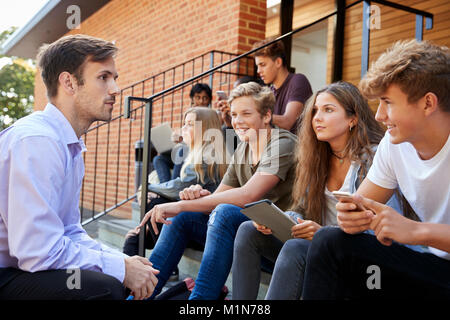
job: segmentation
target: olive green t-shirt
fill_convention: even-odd
[[[252,154],[248,142],[242,142],[238,145],[225,174],[222,180],[223,184],[236,188],[245,185],[256,172],[270,174],[278,176],[280,180],[277,185],[264,196],[263,199],[269,199],[282,210],[287,210],[291,203],[291,195],[295,177],[294,152],[297,140],[297,136],[286,130],[278,128],[272,128],[271,137],[264,149],[259,162],[255,165],[252,165]]]

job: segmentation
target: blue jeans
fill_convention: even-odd
[[[152,262],[155,269],[160,270],[160,272],[157,276],[158,282],[151,299],[160,293],[173,271],[177,266],[182,256],[187,245],[190,241],[194,241],[202,245],[204,245],[206,239],[208,215],[198,212],[182,212],[170,219],[172,223],[168,225],[163,225],[161,232],[149,259]]]
[[[288,240],[283,246],[277,259],[271,281],[265,299],[268,300],[299,300],[302,294],[304,274],[306,267],[306,260],[307,254],[311,241],[304,239],[297,238]]]
[[[160,154],[154,157],[152,162],[153,166],[157,173],[160,183],[166,182],[177,178],[180,176],[180,172],[183,165],[183,161],[179,163],[174,163],[172,160],[172,150],[167,152]],[[178,152],[178,161],[183,159],[183,149],[184,148],[180,147],[173,151]],[[171,174],[170,169],[173,169]]]
[[[154,268],[161,270],[157,276],[159,280],[152,297],[156,296],[164,286],[172,271],[176,267],[182,256],[188,242],[193,240],[205,246],[200,268],[194,289],[189,299],[213,300],[218,298],[231,268],[233,253],[234,239],[238,228],[241,223],[250,219],[240,212],[241,208],[228,204],[220,204],[212,211],[210,216],[196,212],[183,212],[172,218],[172,224],[163,226],[160,236],[150,258]]]
[[[211,213],[208,223],[208,227],[205,247],[200,268],[194,289],[190,296],[189,300],[214,300],[219,297],[221,290],[225,283],[231,268],[233,257],[233,249],[235,236],[240,225],[244,222],[250,220],[240,212],[241,208],[230,204],[219,204]]]

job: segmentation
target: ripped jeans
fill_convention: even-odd
[[[198,212],[183,212],[172,218],[170,225],[164,225],[150,258],[154,268],[159,270],[158,281],[153,297],[159,293],[167,281],[172,271],[178,264],[189,241],[193,240],[205,246],[200,268],[194,289],[188,299],[209,300],[214,300],[218,298],[231,268],[233,257],[233,250],[235,235],[241,223],[250,220],[240,212],[241,208],[230,204],[219,204],[209,216]]]

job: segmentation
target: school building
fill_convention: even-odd
[[[125,96],[148,97],[158,94],[153,103],[152,126],[168,121],[174,129],[180,127],[183,112],[190,106],[189,91],[195,82],[205,82],[212,87],[215,102],[215,90],[230,90],[234,81],[245,74],[254,75],[254,63],[250,55],[236,58],[251,50],[253,43],[271,36],[291,35],[282,38],[287,48],[291,68],[308,76],[314,91],[328,83],[341,79],[357,84],[368,65],[395,41],[417,37],[450,47],[450,4],[448,0],[407,0],[385,1],[334,0],[111,0],[50,0],[45,7],[11,38],[4,46],[5,54],[34,59],[40,44],[53,42],[64,35],[82,33],[114,41],[120,50],[115,62],[119,73],[118,84],[123,89],[113,112],[113,119],[109,124],[96,123],[84,137],[88,151],[84,154],[86,171],[80,200],[83,221],[105,211],[117,217],[129,218],[136,186],[135,173],[141,167],[134,160],[141,158],[136,144],[144,135],[145,114],[142,102],[132,101],[131,110],[125,109]],[[38,71],[35,83],[35,110],[42,110],[47,102],[45,88]],[[188,80],[202,74],[200,78],[193,81]],[[233,59],[232,63],[219,67],[224,63]],[[212,68],[217,68],[213,73],[206,73]]]

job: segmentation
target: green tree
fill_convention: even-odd
[[[26,61],[16,57],[8,57],[9,62],[0,69],[0,130],[2,130],[10,125],[18,119],[32,112],[34,100],[34,84],[35,68]],[[17,28],[13,27],[0,33],[0,47]],[[3,55],[0,55],[0,58],[7,58]]]

